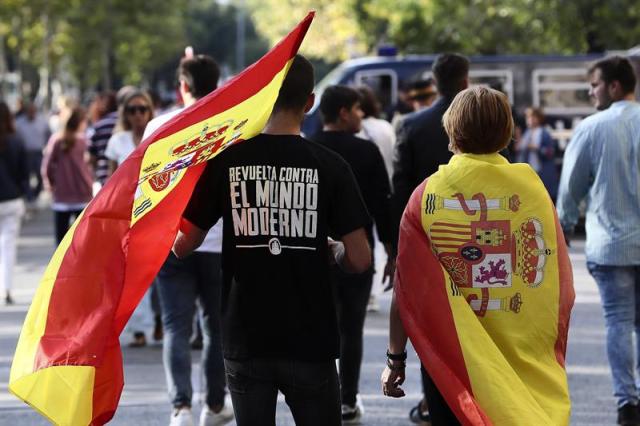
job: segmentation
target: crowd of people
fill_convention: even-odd
[[[633,336],[640,313],[640,237],[639,161],[640,107],[634,100],[635,75],[628,61],[617,56],[595,63],[588,76],[598,112],[578,125],[559,169],[557,144],[547,129],[542,108],[526,109],[526,130],[515,132],[511,108],[504,94],[491,88],[469,87],[469,59],[457,54],[441,54],[434,63],[432,79],[413,82],[407,91],[407,108],[390,122],[381,118],[381,106],[370,87],[331,86],[324,89],[319,103],[324,127],[317,135],[301,135],[300,125],[314,102],[314,71],[310,61],[296,55],[264,131],[251,143],[235,144],[209,162],[189,202],[175,245],[129,323],[133,348],[148,344],[147,332],[163,344],[163,361],[172,409],[170,426],[192,426],[191,340],[196,328],[201,335],[205,392],[199,425],[222,425],[235,418],[238,425],[274,425],[277,392],[282,392],[298,425],[332,425],[360,423],[366,410],[358,394],[366,309],[376,309],[373,248],[378,240],[387,255],[382,278],[393,291],[386,367],[381,378],[384,395],[402,397],[407,339],[411,338],[422,363],[423,397],[408,415],[415,424],[452,425],[466,423],[464,402],[441,376],[435,354],[459,350],[435,331],[440,324],[419,324],[427,318],[412,310],[406,298],[416,297],[421,309],[436,312],[447,300],[423,296],[449,287],[468,302],[467,311],[451,310],[454,322],[473,312],[535,399],[531,419],[552,419],[552,424],[568,424],[570,407],[564,362],[569,315],[573,301],[573,288],[566,248],[579,216],[580,201],[588,197],[586,217],[588,268],[601,290],[607,329],[607,347],[614,383],[619,425],[640,425]],[[5,304],[15,303],[11,292],[17,240],[25,211],[47,190],[51,195],[55,242],[60,244],[75,220],[97,192],[143,140],[182,110],[217,88],[220,71],[214,59],[203,54],[183,58],[177,71],[181,106],[160,114],[148,93],[132,86],[97,94],[88,109],[71,101],[63,102],[55,119],[48,119],[29,101],[15,116],[2,101],[0,105],[0,276]],[[300,182],[307,197],[302,209],[316,219],[309,231],[297,236],[281,221],[277,251],[268,226],[255,235],[243,235],[234,224],[238,213],[232,190],[236,179],[243,179],[243,204],[259,206],[258,189],[264,182],[227,172],[243,166],[293,167],[310,171]],[[522,358],[534,352],[518,352],[523,334],[537,340],[540,349],[548,349],[561,371],[555,379]],[[515,312],[528,324],[516,337],[511,331],[514,323],[497,321],[503,310]],[[521,285],[516,301],[505,307],[488,294]],[[553,322],[534,321],[530,306],[550,306]],[[410,246],[423,240],[430,260],[420,260]],[[422,261],[436,268],[415,279],[414,263]],[[501,244],[526,244],[538,245],[500,252]],[[554,404],[541,395],[554,394]],[[437,343],[437,348],[413,340]]]

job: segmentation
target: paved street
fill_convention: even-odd
[[[573,404],[572,425],[606,425],[615,423],[614,401],[611,395],[611,384],[604,346],[605,335],[598,293],[595,284],[586,271],[582,242],[576,242],[571,250],[577,297],[571,324],[567,363]],[[20,241],[14,294],[17,304],[10,307],[0,306],[0,425],[42,425],[48,423],[24,404],[8,393],[7,386],[11,362],[20,328],[36,286],[53,251],[52,214],[47,209],[39,211],[25,224]],[[407,416],[408,411],[419,399],[419,367],[415,354],[410,353],[405,390],[408,396],[403,399],[393,400],[382,396],[379,387],[379,376],[384,363],[387,338],[387,316],[390,297],[386,294],[380,297],[381,311],[368,315],[365,333],[365,356],[362,369],[361,392],[366,411],[363,421],[363,425],[410,425]],[[170,409],[167,399],[161,359],[161,346],[152,346],[141,349],[124,348],[125,372],[125,386],[119,409],[111,425],[167,425]],[[284,402],[280,398],[277,425],[294,425]],[[200,383],[197,361],[200,352],[194,352],[194,381]],[[194,411],[198,414],[201,405],[195,404]]]

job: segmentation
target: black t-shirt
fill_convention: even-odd
[[[327,235],[342,236],[370,223],[369,216],[350,168],[342,158],[324,147],[294,135],[262,135],[231,147],[209,162],[194,191],[184,217],[201,229],[209,229],[221,216],[224,220],[222,264],[223,274],[222,317],[224,357],[231,359],[267,357],[317,361],[338,358],[339,344],[335,310],[329,276]]]
[[[338,131],[322,131],[311,139],[339,154],[349,165],[352,169],[367,208],[374,219],[380,241],[384,243],[390,243],[392,238],[391,219],[391,193],[388,174],[380,150],[374,142],[356,137],[353,133]],[[373,238],[372,227],[368,227],[367,232],[371,246],[373,246]]]

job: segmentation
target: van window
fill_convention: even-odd
[[[356,86],[366,85],[370,87],[376,95],[382,106],[382,111],[387,111],[397,103],[398,95],[398,78],[396,72],[390,69],[378,69],[376,70],[364,70],[356,72],[355,77],[355,82]]]
[[[513,72],[510,70],[505,70],[473,69],[469,71],[469,81],[471,86],[480,86],[493,88],[506,94],[511,104],[514,105],[514,87]],[[431,70],[425,70],[419,74],[421,79],[433,78],[433,74]]]
[[[561,68],[557,69],[535,69],[532,74],[532,85],[533,105],[537,107],[542,107],[547,114],[562,115],[585,115],[595,112],[589,97],[589,85],[586,68]]]

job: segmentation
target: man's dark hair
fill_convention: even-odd
[[[356,90],[346,86],[340,85],[334,85],[326,88],[323,92],[320,103],[320,111],[324,123],[335,123],[338,119],[341,108],[351,109],[353,105],[360,101],[360,96]]]
[[[612,83],[614,81],[618,81],[625,94],[631,93],[635,90],[636,82],[636,76],[631,62],[626,58],[619,56],[612,56],[596,62],[589,68],[589,74],[591,74],[598,68],[601,72],[601,79],[608,84]]]
[[[189,91],[195,99],[200,99],[216,89],[220,75],[220,70],[218,65],[213,58],[207,55],[200,54],[187,58],[183,58],[180,62],[177,72],[178,81],[184,80],[189,88]]]
[[[380,104],[375,94],[372,89],[368,86],[361,86],[357,88],[357,90],[360,96],[360,100],[361,108],[364,114],[364,118],[373,117],[377,118],[380,114]]]
[[[309,97],[313,93],[314,85],[314,69],[312,64],[303,56],[298,54],[294,58],[289,70],[280,89],[278,97],[274,105],[274,111],[280,110],[297,111],[302,110],[305,106]]]
[[[461,55],[453,53],[446,53],[438,56],[432,67],[432,71],[435,77],[438,90],[442,96],[452,98],[458,93],[466,87],[463,87],[464,80],[468,77],[469,67],[469,60],[465,57]]]

